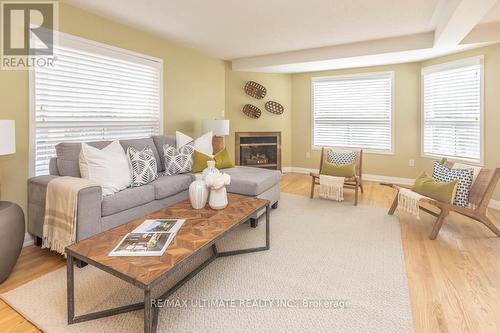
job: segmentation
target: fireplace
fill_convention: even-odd
[[[236,142],[235,147],[236,164],[244,166],[281,170],[281,132],[235,132],[235,138]]]

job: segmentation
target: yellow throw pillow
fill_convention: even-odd
[[[445,182],[435,181],[432,177],[428,176],[424,171],[415,181],[415,183],[412,189],[415,192],[441,202],[453,204],[457,188],[457,181]]]
[[[203,171],[207,166],[207,162],[209,161],[213,161],[214,159],[210,156],[195,150],[193,156],[193,160],[192,173],[197,173]]]
[[[216,168],[221,169],[234,167],[234,163],[232,161],[226,148],[223,149],[214,156],[214,158],[216,162]]]
[[[324,161],[322,168],[320,171],[320,174],[333,176],[340,177],[351,178],[355,176],[355,163],[345,164],[335,164]]]

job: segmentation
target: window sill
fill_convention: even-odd
[[[373,150],[355,147],[350,147],[330,146],[325,146],[323,147],[332,148],[336,148],[349,150],[350,149],[362,149],[364,154],[368,154],[385,155],[395,155],[395,153],[392,149],[391,151]],[[320,151],[322,148],[322,146],[312,146],[312,150],[315,151]]]
[[[450,156],[439,155],[429,154],[421,154],[421,157],[429,159],[433,159],[433,160],[446,158],[446,159],[451,161],[454,162],[462,163],[472,165],[470,166],[484,167],[484,163],[481,159],[480,161],[463,159],[457,158]]]

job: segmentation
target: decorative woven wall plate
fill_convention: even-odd
[[[269,101],[265,103],[265,109],[270,112],[274,114],[280,115],[281,114],[284,112],[284,107],[280,104],[274,101]]]
[[[261,110],[257,107],[253,105],[249,104],[246,104],[243,108],[242,110],[244,114],[251,118],[256,119],[260,117],[261,115]]]
[[[258,83],[253,81],[249,81],[244,85],[244,90],[246,93],[248,95],[255,98],[260,99],[264,98],[267,92],[267,90],[265,87]]]

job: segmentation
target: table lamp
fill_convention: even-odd
[[[203,133],[208,133],[206,132],[212,131],[214,136],[212,140],[213,148],[213,152],[214,154],[224,149],[225,145],[224,136],[229,135],[229,120],[203,120]]]

